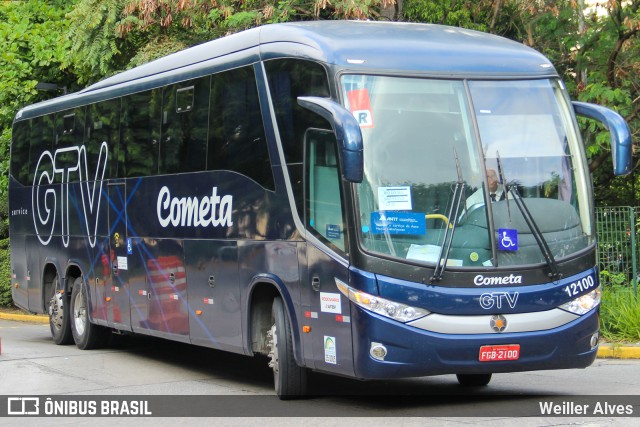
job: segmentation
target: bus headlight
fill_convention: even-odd
[[[430,311],[420,308],[411,306],[368,294],[359,290],[350,287],[337,279],[334,279],[339,290],[351,301],[363,308],[394,320],[405,323],[428,315]]]
[[[580,296],[566,303],[559,306],[559,308],[564,310],[578,315],[582,315],[597,307],[600,304],[602,293],[601,285],[596,289],[586,294]]]

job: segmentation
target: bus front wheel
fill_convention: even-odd
[[[290,324],[282,299],[280,297],[276,297],[273,302],[272,309],[272,326],[267,334],[267,341],[269,348],[269,356],[270,360],[269,365],[273,370],[274,382],[276,393],[281,400],[293,399],[306,395],[307,381],[306,369],[297,365],[294,357],[292,336]]]
[[[72,317],[71,328],[74,340],[78,348],[85,350],[101,347],[105,344],[108,337],[109,330],[105,328],[91,323],[88,314],[88,294],[85,283],[81,278],[77,278],[74,282],[71,299],[71,309]]]
[[[484,386],[488,385],[492,377],[492,374],[456,374],[457,379],[460,385],[464,386],[473,387]]]

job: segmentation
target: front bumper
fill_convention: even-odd
[[[565,325],[547,330],[517,333],[467,334],[443,334],[426,331],[379,316],[352,304],[351,310],[352,316],[354,363],[356,377],[363,379],[380,379],[448,374],[474,374],[576,368],[584,368],[592,364],[597,354],[597,347],[591,348],[592,337],[599,332],[599,314],[597,309],[590,312]],[[520,344],[520,356],[517,361],[479,362],[479,350],[482,345],[501,345]],[[384,361],[374,359],[369,353],[372,342],[383,344],[388,351]]]

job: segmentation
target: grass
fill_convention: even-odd
[[[607,341],[616,342],[640,342],[640,299],[635,294],[634,289],[630,286],[616,285],[604,286],[600,312],[601,331],[603,336]]]

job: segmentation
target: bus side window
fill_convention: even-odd
[[[108,157],[107,170],[104,178],[108,178],[115,174],[115,168],[117,168],[118,149],[123,150],[124,147],[119,147],[119,137],[120,99],[114,99],[90,105],[87,108],[85,131],[86,135],[85,144],[87,159],[89,179],[94,179],[98,170],[98,163],[100,159],[101,151],[101,147],[103,143],[107,143]]]
[[[17,122],[13,127],[12,136],[11,165],[11,174],[21,185],[30,185],[33,183],[29,181],[29,147],[31,124],[31,120],[26,120],[21,122]]]
[[[29,156],[29,171],[28,182],[33,183],[39,159],[45,151],[51,152],[53,147],[54,133],[54,119],[53,114],[32,118],[30,137]],[[49,171],[53,176],[53,170]]]
[[[275,186],[267,146],[253,67],[249,66],[212,75],[211,88],[211,109],[209,122],[209,140],[207,156],[207,170],[231,170],[242,174],[254,180],[265,188],[273,190]]]
[[[118,154],[118,177],[127,177],[150,176],[156,175],[158,171],[158,163],[160,132],[161,102],[162,104],[161,89],[156,89],[138,93],[122,98],[121,123],[121,148]]]
[[[165,88],[163,98],[162,132],[160,148],[159,174],[166,174],[203,171],[206,166],[207,133],[208,128],[210,77],[206,77],[180,83]]]
[[[303,219],[303,152],[305,131],[311,127],[320,128],[329,126],[321,117],[299,106],[297,98],[301,96],[307,96],[330,97],[327,73],[323,66],[315,62],[297,59],[277,59],[265,62],[269,87],[275,110],[276,118],[294,198],[299,216]]]
[[[309,129],[305,134],[306,162],[306,209],[307,227],[317,236],[341,250],[345,251],[343,210],[341,201],[340,184],[340,175],[337,158],[337,142],[332,131],[317,129]]]
[[[72,147],[80,147],[83,143],[85,121],[84,123],[85,112],[85,108],[81,107],[71,110],[63,111],[55,115],[55,137],[53,150],[55,151]],[[66,171],[68,169],[77,169],[63,179],[73,182],[79,180],[79,171],[77,170],[78,160],[78,153],[71,151],[63,151],[55,155],[56,163],[56,168]],[[55,182],[61,182],[66,172],[62,174],[55,173]]]

